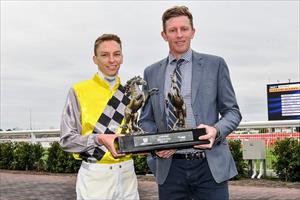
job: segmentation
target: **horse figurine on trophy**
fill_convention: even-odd
[[[183,97],[181,94],[180,88],[178,87],[176,75],[172,73],[171,78],[171,85],[170,90],[167,95],[168,98],[167,101],[169,100],[172,105],[173,105],[174,109],[174,115],[175,115],[177,119],[173,126],[172,130],[181,129],[186,128],[186,122],[185,124],[186,114],[186,108]]]
[[[148,83],[139,76],[136,76],[127,81],[127,82],[125,86],[125,95],[130,97],[130,101],[128,105],[125,107],[124,114],[124,119],[125,121],[121,131],[122,134],[126,134],[128,130],[129,134],[139,134],[143,133],[143,131],[137,124],[138,114],[138,110],[143,107],[151,95],[157,92],[158,92],[158,88],[154,88],[147,91],[142,91],[139,86],[143,86],[148,84]]]

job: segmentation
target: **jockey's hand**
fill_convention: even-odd
[[[213,145],[216,138],[217,132],[216,128],[214,127],[202,124],[201,124],[196,128],[205,128],[206,132],[206,134],[199,137],[199,140],[208,140],[211,142],[208,144],[195,145],[194,148],[207,149],[211,149]]]
[[[156,155],[161,158],[168,158],[172,156],[176,151],[176,149],[171,149],[167,150],[155,151]]]
[[[111,153],[115,158],[122,156],[126,155],[124,154],[118,154],[115,147],[114,143],[115,139],[119,136],[115,134],[98,134],[97,138],[99,142],[100,143],[104,145]]]

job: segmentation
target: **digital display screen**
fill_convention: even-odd
[[[268,109],[268,120],[300,120],[300,82],[293,82],[293,83],[271,84],[267,85],[267,89]]]

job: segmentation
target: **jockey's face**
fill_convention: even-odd
[[[123,63],[123,59],[122,50],[120,44],[113,40],[109,40],[111,41],[105,41],[99,44],[98,48],[97,49],[97,53],[93,58],[94,63],[98,66],[99,69],[104,75],[109,76],[113,76],[117,75],[121,64]]]

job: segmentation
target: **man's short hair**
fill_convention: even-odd
[[[192,29],[193,27],[193,17],[188,8],[189,7],[183,6],[174,6],[174,7],[167,9],[163,14],[162,16],[163,28],[164,33],[166,30],[166,21],[170,19],[170,18],[182,16],[187,16],[189,18]]]
[[[120,46],[122,49],[122,45],[121,40],[117,35],[113,34],[104,34],[102,35],[96,39],[94,46],[94,55],[97,56],[97,49],[100,44],[105,41],[113,41],[117,42]]]

